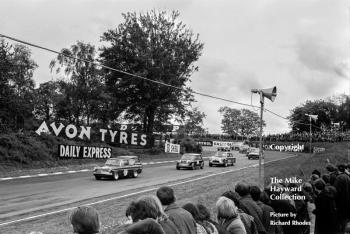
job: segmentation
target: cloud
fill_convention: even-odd
[[[262,86],[257,76],[253,72],[244,70],[240,68],[234,64],[230,64],[225,60],[219,59],[207,58],[200,61],[198,65],[199,65],[200,72],[193,74],[191,87],[192,86],[194,90],[205,93],[233,100],[241,100],[250,97],[250,90],[254,88],[258,88]]]
[[[312,70],[339,76],[344,77],[345,71],[347,67],[341,55],[341,52],[335,48],[324,42],[319,38],[310,36],[302,35],[304,36],[299,35],[297,39],[296,44],[296,49],[297,57],[301,63],[309,69]]]

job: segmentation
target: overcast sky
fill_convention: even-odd
[[[129,11],[144,12],[154,9],[159,10],[178,10],[182,21],[196,33],[200,34],[200,40],[205,44],[203,53],[198,62],[199,71],[193,75],[190,86],[197,91],[220,97],[251,104],[251,88],[266,88],[277,86],[278,95],[275,102],[265,101],[266,107],[283,116],[288,116],[291,109],[308,100],[320,99],[343,93],[349,94],[350,90],[349,74],[350,32],[349,2],[345,0],[220,0],[215,1],[203,0],[75,0],[2,0],[0,11],[0,33],[14,37],[57,50],[70,46],[79,40],[100,46],[100,35],[109,29],[115,29],[123,20],[121,14]],[[207,115],[204,126],[212,133],[220,133],[221,117],[218,112],[219,108],[224,105],[234,108],[244,108],[241,106],[196,95],[197,103],[193,104]],[[39,66],[34,75],[36,85],[57,78],[48,68],[50,62],[56,55],[31,47],[33,58]],[[267,124],[264,133],[277,133],[289,131],[287,121],[265,112],[264,117]],[[252,100],[253,105],[259,105],[258,95],[253,95]]]

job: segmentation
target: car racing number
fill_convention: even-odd
[[[123,175],[126,176],[128,175],[128,170],[126,169],[123,170]]]

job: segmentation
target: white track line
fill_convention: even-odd
[[[43,173],[39,174],[29,175],[14,177],[8,177],[0,178],[0,181],[4,181],[16,179],[28,178],[39,177],[50,176],[54,175],[69,174],[77,173],[82,172],[86,172],[93,171],[90,169],[81,169],[83,170],[72,171],[74,170],[61,172],[47,173]],[[156,162],[142,163],[142,165],[150,165],[166,163],[175,162],[177,161],[175,160],[171,161],[162,161]]]
[[[213,174],[208,175],[201,177],[185,181],[174,183],[167,186],[171,187],[183,184],[200,180],[215,176],[229,173],[242,170],[245,169],[259,166],[259,164],[254,164],[252,165],[243,167]],[[0,223],[0,226],[3,226],[11,224],[17,223],[34,219],[47,216],[64,212],[74,209],[78,207],[72,207],[64,209],[63,209],[38,215],[26,217],[26,218],[19,219],[6,222],[2,223]],[[89,206],[98,204],[113,200],[117,200],[123,198],[124,198],[135,195],[153,191],[159,189],[157,188],[153,188],[149,189],[143,190],[136,192],[127,194],[115,197],[113,197],[103,200],[86,204],[80,206]],[[265,163],[269,163],[277,161],[283,160],[294,157],[296,156],[291,156],[285,158],[273,160]]]

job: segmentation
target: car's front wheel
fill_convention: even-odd
[[[114,180],[118,180],[119,178],[119,176],[117,172],[113,172],[113,178]]]
[[[196,169],[196,167],[194,163],[193,162],[191,169],[194,170]]]
[[[212,165],[213,164],[209,163],[209,167],[212,167]]]
[[[204,163],[202,163],[200,167],[200,169],[203,169],[204,167]]]
[[[138,177],[138,173],[136,169],[134,172],[133,170],[133,175],[132,176],[133,178],[137,178]]]

